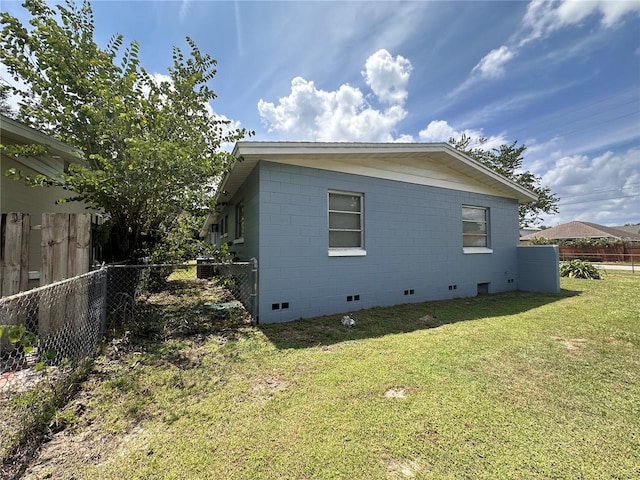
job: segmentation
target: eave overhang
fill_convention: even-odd
[[[260,161],[293,165],[418,184],[486,194],[515,199],[521,204],[538,200],[535,194],[488,168],[445,143],[360,143],[282,142],[237,142],[232,153],[235,160],[219,187],[215,197],[217,202],[227,201],[233,197],[247,177]],[[217,212],[211,212],[201,231],[201,237],[205,234],[208,227],[217,220]]]
[[[466,182],[458,182],[450,176],[450,172],[454,172],[494,191],[496,195],[517,199],[519,203],[527,203],[537,200],[537,195],[512,181],[500,175],[445,143],[329,143],[307,142],[238,142],[232,152],[236,159],[229,173],[224,179],[219,191],[232,196],[260,160],[306,166],[382,178],[397,178],[410,183],[438,185],[442,183],[448,184],[452,188],[466,191],[469,187]]]
[[[61,158],[68,161],[80,163],[84,162],[83,155],[81,151],[46,134],[8,117],[0,114],[0,124],[1,136],[0,143],[4,144],[27,145],[34,144],[45,145],[49,147],[48,156]]]

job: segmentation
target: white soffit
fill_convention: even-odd
[[[46,134],[27,126],[22,123],[0,114],[0,142],[9,145],[23,145],[38,144],[48,146],[49,150],[47,154],[39,157],[18,157],[14,158],[15,161],[39,173],[50,176],[54,176],[64,171],[65,161],[84,164],[84,160],[81,151]]]
[[[431,186],[516,199],[522,204],[537,199],[534,194],[457,151],[447,144],[439,143],[328,143],[266,142],[239,142],[234,149],[234,155],[237,160],[222,186],[223,191],[232,196],[260,160],[278,163],[359,175],[415,184]]]
[[[81,151],[44,133],[3,115],[0,115],[0,124],[1,136],[3,143],[21,145],[36,144],[40,144],[49,146],[49,155],[56,156],[72,161],[82,161],[83,159]]]

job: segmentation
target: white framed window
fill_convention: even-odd
[[[462,221],[463,249],[464,253],[493,253],[490,247],[489,226],[489,209],[485,207],[462,205]]]
[[[216,245],[218,244],[218,240],[219,224],[217,223],[212,223],[210,226],[209,241],[212,245]]]
[[[220,224],[219,228],[220,238],[225,238],[228,234],[228,215],[223,215],[220,220]]]
[[[245,231],[245,221],[244,204],[243,200],[236,205],[236,211],[235,209],[236,217],[236,240],[243,240]]]
[[[328,234],[329,256],[344,256],[365,255],[364,244],[364,194],[360,193],[330,190],[328,193]]]

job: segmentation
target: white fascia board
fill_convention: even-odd
[[[536,194],[492,170],[481,163],[464,154],[447,144],[441,144],[445,147],[449,154],[455,157],[462,162],[490,177],[497,181],[502,183],[519,192],[524,197],[529,199],[519,203],[526,203],[535,201],[539,198]]]
[[[65,161],[75,163],[86,164],[81,151],[44,133],[30,127],[22,123],[2,115],[0,115],[0,125],[1,137],[0,142],[6,145],[30,145],[34,144],[48,146],[48,153],[42,156],[32,157],[23,156],[14,158],[15,161],[36,172],[50,177],[54,177],[64,172]]]
[[[47,155],[42,157],[19,157],[13,158],[16,162],[38,173],[52,178],[64,173],[64,160],[59,158],[53,157]]]
[[[246,141],[237,143],[233,151],[234,156],[253,155],[272,156],[312,154],[316,155],[367,154],[379,154],[389,152],[421,153],[441,151],[449,145],[444,143],[366,143],[344,142],[258,142]]]

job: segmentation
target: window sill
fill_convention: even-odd
[[[239,238],[233,241],[234,246],[236,244],[244,244],[244,238],[242,237],[243,238]]]
[[[491,254],[493,253],[493,249],[485,247],[463,247],[463,253],[466,254]]]
[[[338,248],[334,249],[328,249],[328,257],[336,257],[357,256],[366,256],[366,250],[358,248],[349,248],[341,249]]]

